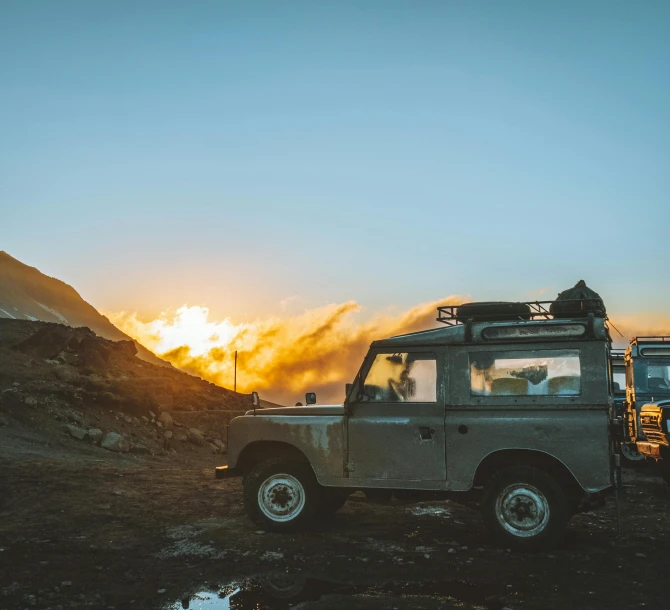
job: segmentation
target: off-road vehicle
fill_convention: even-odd
[[[438,320],[447,326],[373,342],[353,383],[347,387],[344,405],[255,409],[231,421],[228,438],[228,465],[216,469],[217,478],[244,477],[244,503],[250,518],[265,529],[278,531],[296,528],[315,515],[337,512],[352,492],[363,489],[369,495],[421,497],[427,493],[478,504],[485,522],[501,544],[525,550],[555,545],[572,514],[599,505],[615,483],[613,443],[610,434],[613,403],[609,356],[610,338],[605,318],[576,304],[573,316],[552,314],[545,302],[476,304],[438,307]]]
[[[664,476],[670,483],[670,430],[668,426],[670,418],[670,337],[665,336],[635,337],[626,350],[625,355],[627,382],[627,421],[630,440],[634,441],[640,454],[659,461]]]

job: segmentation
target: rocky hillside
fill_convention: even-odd
[[[79,295],[73,287],[57,279],[46,276],[37,269],[24,264],[0,250],[0,318],[52,322],[63,324],[73,327],[87,327],[101,337],[114,341],[134,341],[117,328],[105,317]],[[138,357],[149,362],[167,367],[172,366],[139,344],[135,342]]]
[[[146,453],[224,450],[225,431],[228,420],[250,408],[250,396],[233,392],[174,369],[151,364],[136,358],[137,349],[133,341],[112,341],[99,337],[88,328],[73,328],[60,324],[24,320],[0,319],[0,428],[27,431],[30,435],[22,437],[37,445],[48,445],[65,437],[116,451]],[[5,438],[1,444],[7,446],[11,439]]]

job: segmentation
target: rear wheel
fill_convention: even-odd
[[[303,526],[314,514],[318,506],[318,485],[310,465],[304,462],[285,458],[271,458],[256,465],[244,479],[244,502],[247,513],[252,521],[270,531],[290,531]]]
[[[538,550],[554,546],[560,539],[570,516],[569,501],[560,484],[545,471],[533,467],[523,466],[516,466],[507,468],[495,474],[485,487],[482,505],[482,516],[488,528],[494,537],[501,545],[524,551]]]

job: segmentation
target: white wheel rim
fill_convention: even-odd
[[[621,444],[621,453],[627,460],[632,461],[640,461],[644,459],[644,456],[637,451],[636,447],[630,444]]]
[[[550,517],[550,509],[548,501],[542,492],[534,486],[524,483],[517,483],[507,487],[497,496],[495,505],[496,517],[499,523],[506,531],[515,536],[524,538],[536,536],[546,528]]]
[[[290,474],[275,474],[264,481],[259,488],[258,495],[258,504],[261,511],[268,519],[277,522],[284,522],[294,520],[302,511],[305,504],[305,489],[299,480]]]

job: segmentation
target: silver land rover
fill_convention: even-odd
[[[268,530],[281,531],[297,528],[316,514],[333,513],[343,506],[351,492],[363,490],[369,498],[443,497],[478,505],[491,534],[504,546],[527,550],[552,546],[559,540],[572,514],[600,505],[615,483],[613,442],[610,433],[613,404],[609,350],[611,342],[605,318],[577,309],[573,317],[552,315],[544,303],[476,303],[438,308],[438,319],[445,327],[374,341],[342,405],[253,409],[229,424],[229,465],[216,468],[217,478],[244,477],[244,503],[250,519]]]

